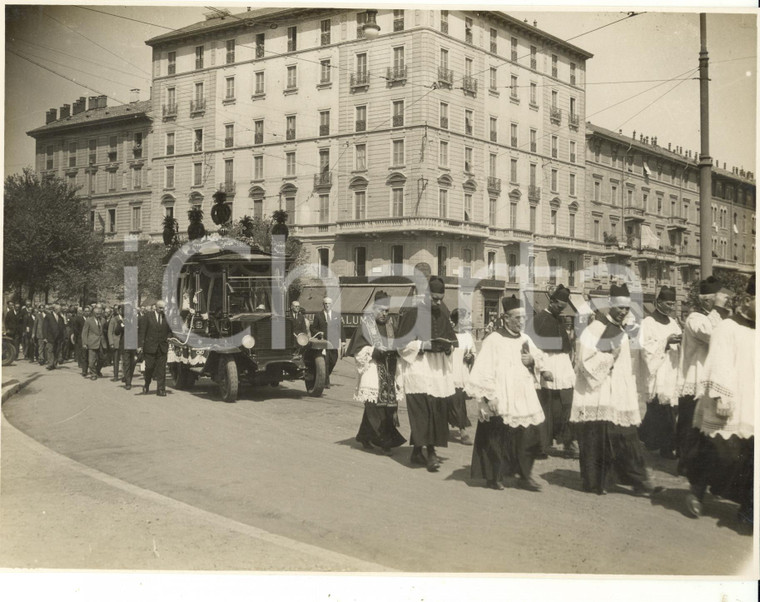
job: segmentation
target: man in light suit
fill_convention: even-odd
[[[330,388],[330,375],[336,365],[339,355],[339,351],[344,343],[344,339],[342,325],[340,317],[338,313],[332,311],[332,299],[326,296],[323,300],[323,311],[316,313],[313,322],[310,327],[312,336],[319,332],[331,343],[332,349],[326,350],[326,362],[327,376],[325,388]]]
[[[56,368],[60,358],[60,351],[65,335],[65,323],[63,317],[60,312],[61,308],[60,304],[54,302],[52,310],[45,317],[42,326],[42,337],[45,344],[48,361],[47,369],[52,370]]]
[[[91,316],[86,318],[82,331],[82,344],[87,353],[87,367],[90,379],[95,380],[98,378],[101,366],[101,362],[103,351],[105,347],[105,337],[103,329],[104,319],[102,315],[102,306],[96,305]]]
[[[146,312],[139,324],[138,343],[138,354],[143,352],[145,360],[145,382],[142,393],[148,394],[151,381],[155,376],[158,396],[165,396],[166,363],[168,350],[168,338],[172,331],[164,314],[165,303],[162,299],[155,304],[155,310]]]

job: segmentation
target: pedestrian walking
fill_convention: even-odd
[[[124,316],[123,332],[120,338],[120,347],[123,366],[124,381],[126,390],[130,390],[132,385],[132,381],[137,361],[137,349],[139,330],[139,315],[136,309],[132,305],[127,303],[124,307]]]
[[[41,303],[38,308],[37,319],[35,323],[34,337],[36,342],[36,347],[38,351],[38,361],[41,366],[46,364],[47,355],[44,342],[43,329],[43,325],[44,319],[48,312],[46,306]]]
[[[552,377],[543,368],[544,355],[523,331],[525,324],[525,310],[515,295],[502,299],[503,315],[502,325],[486,337],[472,369],[466,391],[479,400],[479,418],[474,441],[470,476],[474,479],[485,479],[487,487],[499,490],[503,489],[502,481],[504,477],[518,476],[517,486],[531,491],[540,491],[541,485],[532,475],[534,462],[541,449],[541,426],[545,418],[536,390],[539,374],[546,378]]]
[[[145,363],[143,394],[148,394],[151,382],[155,378],[157,386],[157,396],[166,396],[165,382],[166,376],[166,362],[168,351],[168,338],[171,333],[171,329],[164,314],[165,302],[160,299],[155,305],[155,311],[148,311],[139,324],[138,343],[138,353],[144,353]]]
[[[420,297],[418,304],[405,312],[400,321],[397,337],[403,337],[409,341],[399,352],[411,432],[410,439],[413,448],[410,460],[413,465],[425,465],[428,471],[435,472],[440,468],[440,460],[436,453],[436,447],[448,447],[448,403],[455,393],[451,352],[458,343],[450,319],[449,312],[444,303],[445,285],[441,278],[434,276],[429,281],[428,291]],[[426,448],[427,456],[423,455],[422,448]]]
[[[739,503],[737,518],[742,523],[751,524],[753,520],[754,457],[755,355],[755,275],[753,274],[745,292],[739,299],[735,315],[716,325],[712,332],[708,354],[702,372],[703,388],[694,413],[694,426],[699,432],[697,443],[688,453],[684,465],[690,484],[690,492],[687,496],[687,510],[695,517],[702,513],[702,504],[708,485],[713,495]]]
[[[122,348],[121,341],[124,330],[124,321],[121,307],[116,306],[109,321],[108,328],[108,338],[110,342],[114,375],[112,379],[115,382],[119,382],[119,370],[121,362],[121,352]]]
[[[83,376],[88,376],[92,380],[96,380],[101,375],[101,364],[105,346],[102,309],[100,305],[96,305],[92,314],[85,320],[82,332],[82,340],[83,346],[87,353],[87,372],[83,372]]]
[[[662,286],[655,302],[655,311],[642,321],[641,334],[640,370],[641,382],[640,389],[646,401],[646,411],[639,430],[639,437],[647,449],[657,451],[665,459],[675,459],[676,429],[678,394],[677,387],[678,365],[682,332],[676,320],[672,317],[676,302],[676,292],[674,287]]]
[[[582,485],[585,491],[605,494],[616,480],[632,485],[635,493],[647,495],[655,490],[645,460],[641,443],[638,438],[637,428],[641,422],[635,378],[633,373],[629,336],[625,327],[630,309],[631,298],[626,284],[619,285],[613,284],[610,289],[609,315],[602,314],[586,328],[580,338],[579,355],[577,359],[576,386],[571,415],[571,419],[578,439]]]
[[[62,316],[60,312],[61,308],[60,303],[54,303],[52,307],[52,311],[45,316],[42,327],[42,335],[46,350],[46,354],[48,362],[47,369],[52,370],[56,368],[60,359],[61,347],[63,343],[65,335],[65,324]]]
[[[467,414],[466,401],[469,397],[465,390],[475,358],[475,344],[471,332],[471,322],[469,312],[463,308],[456,308],[451,313],[451,320],[459,345],[452,350],[452,362],[455,393],[453,397],[449,398],[448,413],[448,425],[459,430],[460,442],[464,445],[472,445],[473,441],[466,429],[472,425]]]
[[[545,371],[552,376],[548,379],[541,378],[538,394],[545,417],[541,430],[542,434],[540,458],[546,458],[555,441],[561,446],[566,457],[577,459],[579,454],[570,422],[575,382],[575,373],[571,358],[573,346],[562,315],[569,302],[570,290],[561,284],[551,293],[548,307],[535,315],[527,331],[533,342],[544,353]]]
[[[316,313],[313,321],[310,327],[312,336],[321,333],[324,338],[330,342],[331,348],[326,350],[326,383],[325,388],[331,388],[330,376],[339,358],[339,350],[344,344],[344,334],[340,316],[332,310],[333,300],[329,297],[323,298],[323,311]]]
[[[30,362],[35,362],[38,358],[38,354],[37,341],[35,335],[35,328],[37,320],[37,310],[34,306],[30,304],[24,326],[24,329],[26,333],[27,341],[25,348],[25,358]]]
[[[347,355],[355,358],[357,373],[357,384],[353,396],[353,400],[364,404],[364,411],[356,440],[366,449],[370,449],[374,446],[378,447],[390,456],[392,448],[405,444],[406,440],[398,430],[398,405],[403,396],[403,385],[401,375],[397,369],[399,359],[395,348],[394,331],[392,323],[389,318],[390,298],[384,291],[378,291],[375,295],[371,311],[363,315],[347,349]]]

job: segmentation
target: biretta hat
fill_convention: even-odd
[[[657,299],[661,301],[676,301],[676,292],[674,287],[664,286],[660,289]]]
[[[384,290],[380,290],[375,293],[374,298],[374,304],[390,305],[390,297]]]
[[[570,294],[570,290],[560,283],[555,290],[550,294],[550,299],[557,300],[565,302],[569,301]]]
[[[721,285],[720,281],[713,276],[709,276],[708,278],[701,281],[699,287],[699,295],[708,295],[717,293],[721,289]]]
[[[431,293],[442,294],[445,292],[445,285],[443,281],[440,277],[436,276],[432,276],[429,281],[429,288]]]
[[[503,297],[502,302],[503,312],[508,312],[514,309],[520,308],[521,306],[520,300],[514,295],[510,297]]]

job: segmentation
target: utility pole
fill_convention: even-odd
[[[712,190],[711,181],[712,159],[709,152],[709,90],[707,42],[706,13],[700,13],[700,35],[701,47],[699,57],[700,103],[700,122],[701,146],[699,167],[700,197],[700,263],[701,271],[700,278],[704,279],[712,274],[712,221],[711,202]]]

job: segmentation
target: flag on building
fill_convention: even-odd
[[[648,177],[651,175],[651,171],[646,162],[645,160],[643,163],[643,168],[645,176]]]

